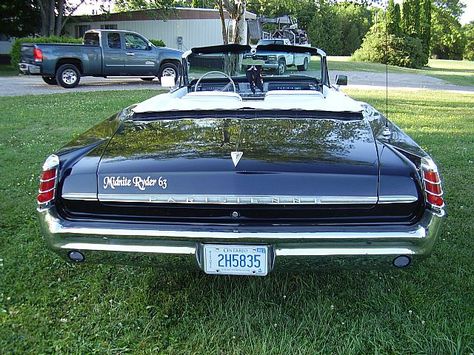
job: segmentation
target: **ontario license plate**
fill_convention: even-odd
[[[228,245],[204,244],[204,271],[208,274],[239,275],[246,275],[265,276],[268,272],[268,246],[244,245]]]

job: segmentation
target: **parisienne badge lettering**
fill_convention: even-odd
[[[161,176],[157,179],[151,178],[149,175],[145,178],[139,176],[135,176],[131,178],[125,177],[106,176],[103,180],[103,188],[105,189],[109,188],[114,189],[117,187],[133,187],[137,188],[142,191],[146,190],[147,187],[152,187],[157,185],[163,189],[163,190],[167,188],[167,180]]]

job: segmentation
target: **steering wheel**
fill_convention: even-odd
[[[197,92],[198,87],[202,79],[207,76],[211,74],[218,74],[223,76],[229,80],[229,83],[224,86],[221,90],[222,91],[227,88],[229,84],[232,84],[234,94],[235,92],[236,94],[236,88],[235,84],[233,80],[230,76],[223,72],[219,71],[209,71],[202,75],[196,82],[194,92]]]

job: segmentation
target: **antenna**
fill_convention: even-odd
[[[388,108],[388,15],[387,17],[388,11],[388,5],[386,2],[385,7],[385,115],[388,120],[389,113]],[[386,128],[388,126],[388,122],[386,119],[385,124]]]

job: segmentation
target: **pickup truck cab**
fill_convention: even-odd
[[[264,60],[263,69],[275,70],[278,75],[283,75],[288,67],[296,67],[298,71],[306,71],[312,58],[306,53],[290,53],[286,51],[281,51],[281,53],[259,53],[258,58],[253,58],[256,59]],[[258,42],[257,46],[275,45],[284,46],[288,46],[292,45],[291,41],[286,38],[277,38],[273,39],[263,39]]]
[[[82,76],[106,77],[111,76],[138,76],[146,80],[151,80],[155,77],[170,76],[178,77],[178,73],[181,60],[182,52],[174,49],[154,46],[149,40],[137,33],[129,31],[113,30],[90,30],[85,33],[82,45],[70,44],[23,44],[21,48],[21,60],[19,66],[20,71],[25,74],[40,75],[47,84],[54,85],[58,84],[65,88],[72,88],[77,86]]]

